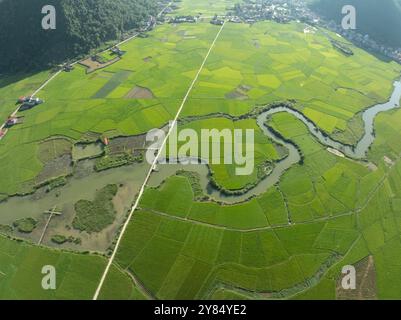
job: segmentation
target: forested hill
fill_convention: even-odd
[[[148,20],[149,16],[156,14],[156,0],[55,0],[50,2],[46,0],[0,0],[0,74],[18,71],[26,71],[46,67],[87,52],[108,40],[118,39],[123,32],[136,27]],[[42,30],[42,7],[50,3],[56,7],[56,30]]]
[[[401,0],[309,0],[311,3],[311,8],[328,18],[340,22],[343,16],[340,11],[344,5],[353,5],[356,7],[357,15],[357,27],[360,33],[364,34],[368,34],[379,43],[395,47],[401,47]]]

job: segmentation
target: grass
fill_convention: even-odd
[[[101,231],[114,222],[116,213],[112,201],[118,190],[118,185],[108,185],[97,192],[93,201],[83,200],[78,201],[75,205],[75,210],[76,214],[72,224],[75,229],[88,232],[88,233]]]
[[[78,254],[57,250],[53,250],[35,246],[22,242],[13,241],[0,236],[0,299],[36,299],[43,300],[48,299],[75,300],[84,299],[91,300],[99,279],[106,265],[106,259],[100,256],[87,254]],[[56,269],[56,290],[43,290],[41,286],[41,281],[44,276],[41,272],[43,266],[52,264]],[[111,269],[111,274],[115,275],[119,280],[120,287],[134,287],[131,281],[118,269],[113,265]]]
[[[14,222],[13,225],[19,232],[24,233],[31,233],[36,227],[38,222],[35,219],[31,218],[24,218]]]
[[[0,233],[3,234],[7,235],[12,233],[14,229],[12,226],[8,225],[0,225]]]
[[[197,200],[201,200],[206,197],[204,193],[200,184],[200,176],[198,173],[182,170],[178,172],[177,171],[177,175],[182,176],[187,178],[191,186],[194,195],[194,199]]]
[[[142,156],[134,156],[127,153],[120,153],[122,154],[107,155],[103,157],[96,160],[95,166],[95,170],[99,172],[100,171],[108,170],[109,169],[118,167],[134,163],[135,162],[141,162],[143,161]]]
[[[128,266],[130,270],[142,279],[153,294],[160,298],[191,298],[200,297],[202,287],[207,285],[210,277],[215,277],[214,281],[223,281],[234,285],[256,290],[275,290],[295,285],[314,275],[320,264],[328,258],[330,250],[323,254],[309,248],[319,234],[322,224],[315,224],[310,226],[299,226],[295,235],[292,228],[288,228],[281,232],[256,231],[247,233],[242,233],[238,231],[227,231],[205,225],[198,225],[193,222],[178,221],[167,217],[163,217],[146,210],[137,212],[135,222],[131,223],[118,255],[117,261],[124,267]],[[292,239],[297,233],[300,238],[310,239],[310,243],[302,244],[296,239]],[[253,274],[254,281],[245,280],[247,274]],[[258,279],[263,279],[268,275],[269,281],[265,279],[256,285]],[[167,229],[176,231],[166,233]],[[163,261],[163,268],[158,265]],[[163,254],[155,255],[156,251]]]
[[[65,243],[73,243],[77,245],[81,244],[82,241],[81,238],[75,238],[71,236],[68,237],[63,235],[58,234],[52,236],[51,241],[56,244],[61,245]]]
[[[377,170],[370,169],[363,163],[337,157],[330,153],[312,137],[305,126],[291,115],[283,113],[272,116],[269,123],[277,132],[296,143],[304,155],[304,163],[293,167],[284,174],[278,184],[261,195],[243,203],[229,206],[202,200],[196,177],[187,173],[168,178],[159,188],[147,188],[139,206],[123,237],[113,266],[102,290],[100,298],[142,299],[146,296],[135,285],[131,277],[138,279],[153,297],[166,299],[225,298],[233,297],[314,299],[335,297],[335,288],[343,265],[357,263],[370,255],[374,257],[377,279],[376,291],[379,298],[400,298],[400,268],[401,192],[400,137],[401,110],[379,115],[376,122],[376,139],[367,159],[377,165]],[[391,82],[401,71],[399,64],[381,62],[360,49],[353,47],[354,56],[346,57],[335,50],[321,33],[304,35],[302,24],[280,25],[269,21],[253,25],[227,24],[215,46],[185,106],[182,117],[214,114],[208,118],[184,123],[184,127],[198,130],[205,128],[252,128],[256,130],[256,161],[278,160],[280,152],[259,132],[254,119],[232,121],[215,114],[243,115],[257,106],[284,99],[297,99],[297,108],[329,134],[346,142],[354,141],[360,125],[354,117],[366,107],[387,99],[392,88]],[[207,23],[160,26],[146,38],[126,43],[121,48],[127,52],[122,60],[105,69],[86,75],[83,68],[77,67],[72,73],[63,73],[41,93],[46,103],[26,113],[24,124],[13,128],[0,143],[0,193],[12,194],[24,189],[41,171],[45,162],[71,149],[70,144],[86,137],[89,131],[99,135],[109,131],[126,136],[140,134],[167,123],[174,115],[217,31]],[[0,298],[91,298],[107,261],[103,257],[55,251],[0,238]],[[100,190],[93,202],[85,200],[78,204],[77,228],[91,232],[102,230],[115,219],[111,201],[117,189],[110,186]],[[214,178],[225,188],[238,189],[256,180],[257,172],[248,177],[235,177],[231,166],[213,166]],[[61,285],[56,292],[45,292],[39,288],[42,264],[56,264]],[[184,2],[180,12],[212,14],[225,8],[226,2]],[[124,98],[136,85],[153,91],[154,98],[148,100]],[[244,85],[249,87],[246,100],[236,100],[226,96]],[[33,78],[22,85],[9,90],[13,96],[37,81]],[[67,138],[55,143],[42,140],[57,137]],[[390,167],[384,160],[385,155],[396,163]]]

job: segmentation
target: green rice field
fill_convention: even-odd
[[[223,15],[228,11],[226,10],[230,8],[234,5],[232,4],[240,1],[234,0],[205,0],[197,1],[187,0],[183,0],[178,3],[179,8],[173,14],[180,15],[198,15],[198,14],[206,16],[215,15],[213,14]]]
[[[289,113],[276,113],[268,119],[268,125],[300,150],[304,160],[286,171],[275,185],[259,195],[239,203],[229,204],[198,196],[199,189],[187,175],[170,175],[158,186],[148,186],[123,235],[111,268],[101,289],[99,299],[338,299],[342,296],[338,288],[343,266],[371,259],[374,270],[363,278],[374,284],[373,291],[377,299],[401,299],[401,156],[401,109],[379,114],[375,122],[376,139],[363,162],[335,155],[317,141],[304,124]],[[287,156],[286,150],[263,133],[252,114],[272,103],[292,100],[296,108],[328,135],[344,143],[354,145],[362,135],[361,112],[370,106],[387,101],[393,89],[393,81],[401,76],[401,65],[382,61],[367,52],[348,43],[354,52],[354,56],[344,56],[332,46],[324,30],[319,29],[314,33],[305,33],[303,23],[280,24],[273,22],[259,22],[252,25],[227,23],[222,30],[180,114],[179,129],[193,129],[198,133],[203,129],[255,129],[255,168],[250,176],[236,176],[234,165],[211,164],[209,178],[225,190],[240,190],[258,182],[261,167],[273,165]],[[146,37],[132,40],[120,46],[126,52],[121,60],[107,67],[88,74],[80,64],[70,73],[62,72],[38,94],[46,102],[33,109],[19,114],[25,121],[12,128],[0,142],[0,196],[5,197],[33,192],[52,161],[72,154],[73,145],[103,138],[140,136],[155,128],[162,128],[174,118],[220,27],[203,21],[192,24],[161,24]],[[0,236],[0,299],[92,299],[107,263],[107,252],[75,253]],[[15,101],[19,96],[31,94],[49,75],[47,71],[30,76],[0,79],[0,117],[5,119],[16,108]],[[206,1],[183,0],[173,15],[198,14],[207,15],[222,14],[237,1],[230,0]],[[41,287],[42,265],[55,265],[57,270],[57,290],[44,291]],[[112,250],[117,235],[109,238]],[[95,155],[109,152],[106,146]],[[97,191],[105,186],[93,186]]]
[[[25,300],[36,299],[41,300],[56,299],[61,300],[72,299],[77,300],[82,299],[87,300],[92,299],[93,293],[96,288],[98,280],[106,264],[106,259],[100,256],[76,254],[72,253],[38,247],[22,242],[17,242],[0,236],[0,299],[14,299]],[[119,279],[119,286],[127,297],[143,297],[138,292],[136,288],[130,281],[127,275],[113,265],[110,275]],[[47,265],[53,265],[56,269],[56,290],[43,290],[41,283],[44,276],[41,269]],[[113,289],[108,290],[105,286],[105,292],[113,292]]]

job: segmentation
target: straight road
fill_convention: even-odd
[[[213,41],[202,63],[197,73],[185,95],[168,132],[165,137],[161,146],[150,168],[137,196],[136,200],[124,225],[119,236],[112,254],[108,262],[93,298],[93,300],[97,300],[111,266],[114,260],[120,244],[126,230],[138,206],[154,168],[155,168],[160,157],[167,142],[169,137],[177,124],[177,121],[187,101],[189,96],[203,69],[219,37],[225,26],[226,22],[224,22]]]

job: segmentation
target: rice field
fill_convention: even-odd
[[[224,15],[227,11],[227,10],[233,6],[233,3],[239,2],[239,0],[203,0],[197,1],[187,0],[183,0],[178,3],[179,8],[173,13],[176,15],[193,15],[212,16],[216,14],[220,15]]]
[[[101,299],[143,299],[147,298],[174,299],[324,299],[339,299],[336,287],[344,264],[355,264],[372,255],[376,282],[374,290],[378,298],[399,299],[401,264],[399,257],[401,221],[401,166],[400,162],[401,110],[379,115],[376,122],[376,139],[365,163],[335,156],[315,140],[304,124],[288,113],[274,114],[267,124],[298,146],[304,157],[303,163],[294,166],[283,175],[278,183],[261,195],[244,202],[231,205],[197,199],[191,181],[186,176],[172,175],[158,187],[148,187],[123,237],[113,265],[100,294]],[[329,135],[347,143],[354,143],[359,129],[356,117],[365,108],[388,99],[392,88],[392,81],[400,75],[401,67],[394,63],[386,63],[355,47],[353,57],[345,57],[333,48],[323,33],[305,34],[303,23],[282,24],[263,22],[250,26],[246,24],[227,24],[215,46],[183,110],[181,128],[202,129],[255,129],[256,165],[277,161],[283,157],[278,147],[262,133],[253,118],[236,120],[221,115],[240,116],[272,102],[294,99],[298,109]],[[126,52],[121,61],[89,74],[79,65],[71,73],[62,73],[39,94],[47,102],[25,113],[24,123],[13,128],[0,143],[0,194],[28,193],[47,162],[90,134],[112,136],[131,136],[145,133],[150,129],[163,127],[175,114],[218,30],[208,23],[160,25],[145,38],[128,42],[120,48]],[[88,299],[92,297],[106,264],[103,256],[56,251],[0,237],[0,298],[39,299]],[[240,189],[258,180],[257,170],[247,177],[237,177],[232,166],[212,165],[213,178],[222,187],[232,190]],[[47,77],[46,72],[1,88],[5,116],[12,108],[11,102]],[[232,1],[197,2],[184,0],[177,14],[221,14]],[[40,289],[40,264],[56,264],[61,286],[55,291],[47,292]],[[131,94],[135,88],[147,89],[147,98]],[[46,139],[62,137],[63,144],[55,146]]]
[[[171,177],[159,189],[148,189],[141,203],[141,208],[130,225],[118,254],[118,263],[143,279],[156,297],[166,299],[186,299],[240,296],[244,298],[336,299],[336,284],[340,276],[341,265],[357,263],[370,254],[374,256],[378,298],[399,298],[398,283],[391,280],[399,271],[399,266],[393,258],[400,245],[399,203],[400,189],[395,186],[401,174],[398,165],[390,170],[383,166],[373,173],[362,165],[336,157],[326,151],[312,140],[303,125],[290,116],[279,114],[281,121],[273,119],[278,131],[292,121],[293,138],[303,150],[312,150],[306,154],[304,167],[295,167],[287,173],[278,188],[282,193],[273,190],[244,204],[223,207],[213,203],[194,202],[190,185],[185,177]],[[282,206],[280,211],[274,203],[283,204],[283,195],[286,200],[291,216],[296,223],[292,225],[286,224],[287,209]],[[166,264],[166,256],[154,256],[155,244],[162,253],[175,257]],[[349,191],[357,188],[358,197]],[[389,177],[383,183],[386,171]]]
[[[31,245],[23,242],[19,242],[0,236],[0,299],[33,300],[92,300],[93,292],[96,288],[99,278],[106,265],[106,258],[96,255],[84,255],[43,248]],[[56,273],[56,290],[44,290],[42,286],[42,280],[46,274],[42,274],[42,268],[45,266],[54,266]],[[119,286],[129,288],[134,292],[136,289],[130,282],[126,275],[116,267],[114,265],[110,274],[119,280]],[[130,291],[127,289],[124,293],[130,296]],[[133,294],[134,297],[141,298]]]
[[[122,50],[129,51],[120,62],[116,63],[104,69],[86,75],[84,67],[78,65],[71,73],[62,73],[39,94],[45,103],[32,110],[23,113],[24,123],[13,128],[9,132],[0,142],[0,164],[1,170],[0,193],[11,194],[32,191],[34,178],[43,170],[43,165],[38,158],[38,144],[51,137],[61,136],[76,142],[85,137],[88,132],[113,136],[127,136],[145,133],[151,129],[163,127],[173,116],[178,108],[180,99],[184,96],[191,82],[197,67],[201,62],[215,33],[207,24],[201,26],[197,25],[172,27],[167,25],[161,26],[146,39],[138,39],[121,46]],[[155,95],[154,99],[136,99],[124,98],[136,86],[150,89]],[[19,95],[25,93],[27,89],[21,84],[22,89],[17,94],[12,91],[14,104]],[[194,38],[186,39],[184,34],[192,34]],[[29,88],[37,82],[33,78]]]

